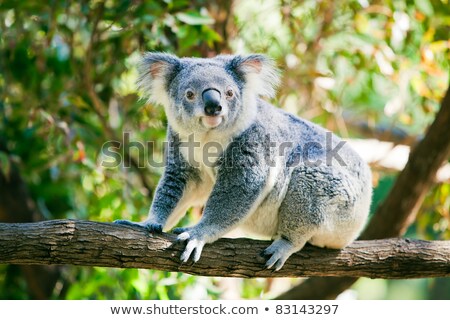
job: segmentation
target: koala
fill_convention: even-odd
[[[173,228],[191,206],[204,207],[201,219],[196,225],[174,229],[177,239],[187,243],[181,258],[183,262],[199,260],[205,244],[213,242],[238,226],[252,234],[274,240],[261,254],[266,258],[265,268],[279,270],[292,254],[302,249],[307,242],[318,247],[343,248],[358,236],[367,218],[371,200],[371,172],[367,165],[351,147],[336,136],[315,124],[277,108],[265,101],[261,97],[273,97],[279,81],[279,73],[272,60],[261,54],[241,55],[222,55],[212,58],[181,58],[165,53],[146,53],[138,68],[139,73],[138,86],[150,101],[164,106],[168,121],[167,138],[170,146],[166,152],[166,166],[156,190],[147,220],[137,223],[119,219],[116,224],[139,225],[157,233]]]

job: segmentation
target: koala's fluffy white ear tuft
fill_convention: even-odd
[[[138,66],[139,76],[137,82],[138,87],[149,101],[160,104],[164,106],[168,106],[170,102],[169,101],[168,89],[167,87],[168,83],[175,75],[180,65],[179,59],[174,55],[163,53],[145,53]]]
[[[235,56],[229,63],[229,67],[245,78],[246,88],[247,88],[258,95],[272,97],[275,95],[275,91],[280,82],[279,71],[276,67],[274,61],[264,55],[256,54],[245,56]]]

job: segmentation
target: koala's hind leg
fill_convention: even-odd
[[[279,209],[279,225],[276,238],[272,244],[263,251],[262,255],[270,257],[266,263],[266,267],[269,269],[274,267],[276,271],[280,270],[288,258],[294,253],[302,249],[306,243],[316,234],[321,225],[323,219],[320,208],[320,204],[310,200],[304,193],[307,188],[299,183],[292,180],[284,199]]]
[[[280,270],[281,268],[289,257],[289,256],[299,250],[295,247],[293,243],[286,239],[282,238],[276,240],[268,247],[263,251],[262,255],[270,257],[267,261],[265,265],[268,270],[274,267],[276,271]]]
[[[311,238],[317,229],[315,225],[311,222],[296,220],[297,224],[287,220],[291,219],[293,214],[300,215],[298,211],[290,214],[283,210],[279,211],[280,219],[280,223],[277,237],[270,246],[263,251],[264,256],[270,257],[265,264],[266,268],[270,269],[274,267],[276,271],[280,270],[288,258],[294,253],[302,249],[304,246]],[[282,219],[284,215],[285,219]],[[290,228],[296,228],[294,229],[288,229]]]

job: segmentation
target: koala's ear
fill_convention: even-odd
[[[163,53],[145,53],[138,66],[138,70],[139,76],[137,82],[138,87],[148,99],[150,101],[167,106],[169,105],[168,85],[172,79],[173,79],[180,68],[181,64],[180,60],[174,55]]]
[[[258,54],[252,54],[254,55],[242,56],[235,56],[228,62],[227,67],[245,79],[245,87],[258,95],[272,97],[275,95],[275,91],[279,83],[279,72],[275,65],[274,61],[264,55]]]

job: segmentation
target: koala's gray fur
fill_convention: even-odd
[[[275,240],[263,253],[268,259],[265,267],[279,270],[291,254],[301,249],[307,242],[320,247],[341,248],[353,241],[361,231],[368,215],[371,198],[371,173],[364,161],[345,143],[319,126],[276,108],[263,100],[259,96],[273,96],[278,80],[278,73],[271,60],[262,55],[236,56],[224,55],[209,59],[182,58],[162,53],[148,53],[143,58],[139,68],[139,86],[150,100],[163,105],[168,119],[168,140],[171,146],[167,152],[165,172],[158,185],[147,220],[139,224],[154,232],[172,228],[191,206],[205,206],[201,221],[195,226],[175,229],[179,240],[188,241],[180,260],[186,262],[193,255],[193,260],[198,261],[205,243],[211,243],[238,226],[262,236],[269,237]],[[221,152],[208,159],[214,166],[205,165],[205,148],[211,146]],[[335,159],[330,159],[328,151],[338,150]],[[184,147],[188,142],[197,144],[194,150]],[[123,224],[135,224],[125,220],[118,220]]]

